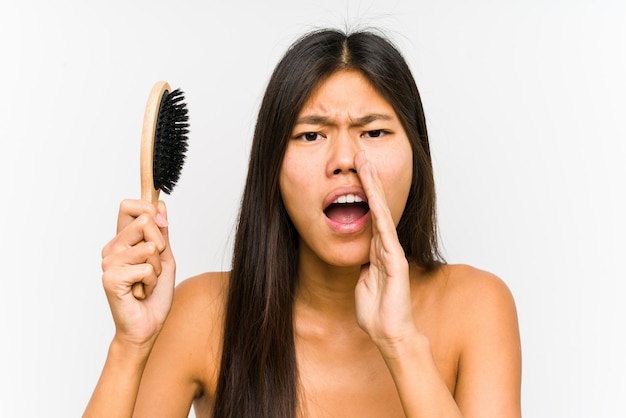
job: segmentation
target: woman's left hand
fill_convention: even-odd
[[[362,266],[359,280],[355,291],[357,320],[360,327],[365,330],[380,350],[391,349],[417,333],[417,328],[413,317],[412,300],[410,292],[409,265],[397,235],[396,226],[387,203],[382,185],[374,165],[367,160],[364,151],[360,151],[355,157],[355,165],[363,188],[367,196],[371,219],[372,236],[368,263]]]

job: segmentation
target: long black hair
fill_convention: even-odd
[[[298,384],[293,324],[293,304],[297,278],[298,235],[284,207],[279,188],[279,174],[288,139],[300,111],[314,89],[338,69],[360,71],[395,110],[409,138],[413,154],[413,179],[406,206],[397,228],[400,241],[408,258],[428,271],[441,263],[437,242],[433,173],[425,121],[420,96],[409,67],[397,48],[381,35],[366,31],[347,33],[336,30],[321,30],[306,34],[291,46],[276,67],[269,81],[259,112],[252,145],[247,178],[243,194],[235,238],[234,251],[225,318],[221,362],[213,414],[215,418],[265,417],[272,418],[295,417],[297,409]]]

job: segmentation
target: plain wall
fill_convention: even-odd
[[[410,63],[423,98],[435,165],[442,244],[449,263],[468,263],[503,277],[516,298],[523,346],[523,412],[528,418],[625,417],[626,325],[624,256],[626,156],[626,2],[604,0],[448,1],[400,0],[354,2],[333,0],[244,2],[158,1],[3,1],[0,5],[0,179],[0,386],[0,416],[80,416],[96,383],[114,330],[101,284],[100,250],[113,237],[118,206],[121,199],[139,197],[139,143],[145,101],[154,82],[164,79],[185,91],[191,119],[190,149],[180,181],[171,196],[163,196],[169,207],[172,244],[178,262],[178,280],[209,270],[229,269],[233,231],[257,108],[271,70],[288,45],[301,33],[317,27],[379,26],[396,41]]]

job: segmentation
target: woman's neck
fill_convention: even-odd
[[[327,320],[343,322],[344,321],[355,322],[355,287],[358,281],[361,269],[361,265],[342,267],[329,265],[313,255],[300,253],[298,269],[298,283],[296,293],[296,307],[314,313],[319,317]]]

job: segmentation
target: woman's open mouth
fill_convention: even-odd
[[[344,194],[337,197],[332,203],[328,205],[324,211],[325,215],[329,220],[333,229],[338,229],[344,232],[350,232],[346,230],[360,229],[360,226],[367,220],[366,216],[369,212],[369,205],[360,196],[353,194]]]

